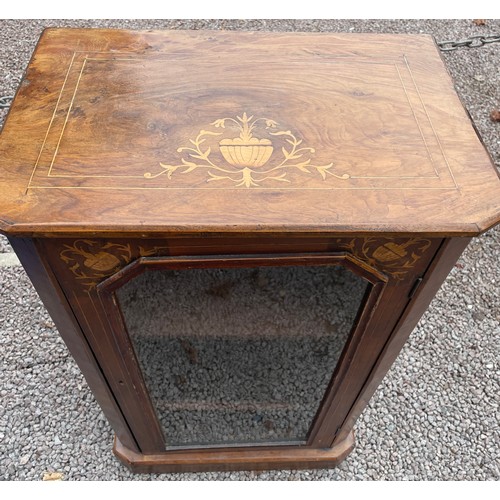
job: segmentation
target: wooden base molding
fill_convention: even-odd
[[[186,472],[215,471],[262,470],[285,469],[312,469],[333,468],[340,464],[349,454],[353,450],[355,443],[354,433],[351,431],[344,439],[332,448],[324,449],[312,449],[304,447],[296,448],[277,447],[273,449],[248,448],[228,449],[212,449],[192,451],[188,450],[176,451],[154,454],[142,454],[134,451],[123,445],[119,439],[115,437],[113,451],[116,457],[134,473],[163,473]]]

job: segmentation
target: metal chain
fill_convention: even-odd
[[[455,50],[462,47],[471,48],[475,48],[482,47],[487,44],[500,42],[500,34],[498,35],[482,35],[472,36],[466,39],[461,40],[457,41],[446,41],[436,42],[441,51],[450,51]]]
[[[0,109],[5,108],[9,108],[12,100],[13,100],[13,96],[0,96]]]

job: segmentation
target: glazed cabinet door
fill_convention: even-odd
[[[55,240],[38,243],[56,275],[130,429],[130,436],[143,454],[174,453],[183,450],[228,449],[269,449],[328,448],[332,445],[398,319],[410,299],[411,292],[431,260],[440,241],[412,238],[386,239],[364,238],[336,239],[301,239],[293,240],[217,240]]]

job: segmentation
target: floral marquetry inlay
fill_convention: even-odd
[[[101,281],[117,272],[135,259],[141,257],[154,256],[168,251],[168,247],[160,247],[154,246],[147,249],[141,246],[135,247],[131,243],[123,244],[83,239],[75,241],[72,245],[64,244],[64,249],[60,254],[60,259],[69,266],[69,269],[80,283],[88,290],[92,289]]]
[[[381,240],[376,238],[365,238],[359,240],[362,244],[356,252],[359,257],[373,267],[382,270],[386,273],[397,279],[402,279],[414,266],[431,245],[431,240],[419,238],[412,238],[404,240],[399,239],[381,244]]]
[[[350,179],[349,174],[338,174],[333,171],[333,162],[326,165],[316,165],[313,160],[314,148],[303,145],[303,140],[298,138],[291,130],[281,129],[276,121],[266,118],[255,118],[244,112],[241,116],[222,118],[210,123],[210,129],[202,129],[194,139],[189,139],[190,145],[179,147],[176,152],[183,154],[178,164],[160,163],[161,170],[157,173],[147,172],[145,178],[152,179],[165,174],[169,180],[175,174],[188,174],[197,170],[206,170],[207,182],[226,182],[238,187],[242,186],[247,188],[260,186],[268,181],[291,182],[288,174],[292,171],[310,175],[319,175],[324,179],[331,176],[341,179]],[[213,153],[218,150],[220,154],[217,158]],[[234,137],[235,131],[239,135]]]
[[[87,291],[91,290],[102,281],[111,276],[136,259],[143,257],[162,256],[169,255],[168,246],[147,245],[143,240],[141,244],[106,242],[99,240],[79,239],[70,244],[65,244],[63,249],[60,253],[61,260],[67,265],[69,270]],[[431,246],[431,240],[420,238],[400,238],[392,239],[360,238],[342,239],[338,238],[335,242],[333,252],[340,251],[346,251],[365,263],[397,280],[402,280]]]

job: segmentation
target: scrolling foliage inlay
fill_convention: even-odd
[[[91,291],[97,284],[117,272],[135,259],[142,257],[168,255],[168,246],[148,246],[146,241],[141,243],[145,246],[139,246],[132,243],[113,243],[100,240],[79,239],[70,244],[65,244],[60,257],[77,280],[87,291]],[[406,238],[384,239],[366,237],[368,238],[335,239],[335,247],[340,251],[347,251],[362,261],[397,280],[403,280],[407,274],[425,253],[431,244],[431,240],[420,238]]]
[[[141,246],[134,249],[130,243],[123,244],[84,239],[81,239],[76,241],[71,245],[64,244],[64,249],[60,254],[60,258],[68,265],[70,270],[83,287],[90,291],[100,282],[117,272],[135,259],[141,257],[155,256],[167,251],[169,247],[160,247],[154,246],[147,249]]]
[[[365,238],[355,238],[349,241],[346,247],[352,254],[376,269],[380,270],[398,280],[402,280],[410,270],[414,267],[416,263],[425,253],[431,244],[431,240],[422,238],[394,239],[381,240],[380,238],[370,237]]]
[[[151,179],[164,175],[170,180],[174,174],[188,174],[196,170],[205,169],[207,176],[206,182],[223,181],[232,183],[237,187],[257,187],[268,181],[291,182],[287,175],[291,171],[297,171],[307,174],[317,173],[325,180],[328,175],[345,180],[350,178],[349,174],[338,175],[332,171],[333,163],[322,165],[313,165],[311,155],[315,153],[315,148],[302,146],[303,141],[289,130],[280,130],[277,122],[267,118],[259,118],[255,119],[244,112],[241,116],[222,118],[211,123],[212,130],[200,130],[195,139],[189,139],[190,145],[179,147],[176,152],[185,154],[177,164],[159,163],[162,170],[156,173],[146,172],[143,177]],[[228,125],[228,137],[222,138],[224,132],[215,131],[215,129],[225,129]],[[214,157],[214,151],[218,149],[222,158]],[[235,131],[240,135],[233,137]],[[257,130],[260,137],[255,136]]]

